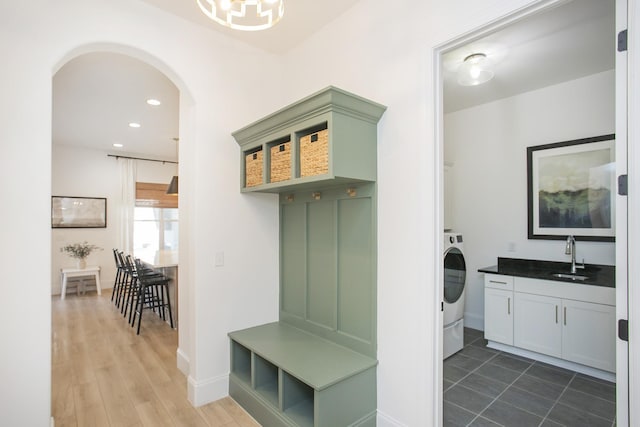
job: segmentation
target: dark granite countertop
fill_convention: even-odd
[[[560,278],[552,275],[556,273],[562,273],[569,274],[571,264],[565,262],[545,261],[525,259],[507,258],[502,258],[498,257],[498,265],[481,268],[477,271],[488,273],[503,275],[523,277],[589,285],[615,288],[615,266],[594,264],[586,264],[585,269],[578,269],[576,275],[586,276],[587,280],[574,280],[570,278]]]

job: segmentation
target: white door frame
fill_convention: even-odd
[[[627,196],[616,195],[616,306],[616,319],[628,319],[628,222],[628,201]],[[628,69],[627,52],[616,52],[615,61],[615,92],[616,123],[615,127],[616,139],[615,145],[616,157],[616,176],[628,174],[627,131],[627,119]],[[616,381],[617,387],[616,424],[620,426],[629,426],[629,350],[628,343],[616,336]],[[627,0],[616,0],[616,35],[627,28]]]
[[[444,275],[442,257],[444,246],[443,239],[444,219],[444,128],[442,58],[444,54],[522,19],[560,5],[571,0],[541,0],[531,5],[515,11],[510,14],[483,27],[462,35],[433,49],[434,101],[436,154],[434,158],[435,188],[435,203],[439,210],[435,223],[434,235],[438,236],[435,245],[439,268],[435,269],[434,283],[443,283]],[[616,255],[616,263],[619,267],[617,273],[617,306],[622,307],[617,312],[617,318],[626,313],[627,301],[626,289],[634,277],[640,277],[640,266],[628,265],[628,275],[619,272],[627,262],[626,246],[628,241],[628,259],[639,259],[632,256],[640,250],[640,246],[634,247],[634,239],[626,239],[627,235],[640,237],[640,218],[634,222],[633,212],[640,212],[640,200],[635,199],[633,189],[640,189],[640,177],[634,177],[631,170],[640,170],[640,149],[634,150],[630,142],[627,173],[620,171],[616,174],[629,173],[628,230],[617,228]],[[622,427],[630,425],[629,420],[639,419],[640,409],[628,404],[634,401],[635,391],[640,389],[640,378],[634,378],[633,373],[638,371],[637,366],[640,361],[634,361],[630,354],[636,354],[635,350],[640,350],[640,332],[630,327],[629,352],[625,352],[626,344],[617,338],[617,364],[623,363],[628,356],[629,362],[628,372],[624,367],[619,371],[617,403],[617,425]],[[633,69],[640,70],[640,58],[636,58],[630,48],[628,54],[628,85],[616,84],[616,91],[629,92],[628,111],[622,111],[618,105],[620,94],[616,92],[616,140],[620,139],[626,145],[626,135],[622,138],[623,129],[628,129],[628,141],[634,141],[640,133],[640,123],[635,124],[626,117],[636,117],[640,112],[640,82],[633,79]],[[435,425],[442,425],[443,417],[443,394],[442,389],[443,373],[442,352],[443,318],[441,307],[444,298],[442,286],[434,286],[434,300],[437,304],[435,324],[437,329],[435,333],[434,356],[437,361],[433,395],[437,396],[433,421]],[[619,23],[626,22],[626,5],[627,1],[629,5],[629,23],[640,22],[640,10],[638,10],[638,0],[616,0],[616,30]],[[631,308],[640,306],[640,292],[633,293],[630,285],[628,303]],[[629,28],[629,46],[640,46],[640,33],[633,34],[633,28]],[[622,223],[627,223],[626,209],[617,209],[617,227]],[[616,68],[626,65],[626,61],[622,62],[617,58]],[[633,314],[631,309],[629,313],[630,325]],[[616,82],[621,77],[616,70]],[[619,232],[624,232],[624,237],[619,237]],[[617,146],[616,151],[622,149]]]
[[[627,171],[629,178],[629,195],[627,199],[628,213],[627,230],[627,237],[628,259],[636,262],[628,262],[628,287],[629,353],[628,376],[629,392],[628,396],[629,408],[629,426],[640,421],[640,407],[635,403],[640,401],[638,395],[640,391],[640,379],[637,374],[640,370],[640,330],[634,327],[635,313],[640,305],[640,292],[637,288],[640,277],[640,266],[637,261],[640,254],[640,217],[640,196],[640,178],[637,173],[640,172],[640,150],[638,146],[640,134],[640,123],[636,120],[627,120],[626,126],[627,132]],[[627,28],[629,36],[628,43],[629,49],[627,53],[628,70],[627,83],[627,118],[636,118],[640,112],[640,84],[638,73],[640,69],[640,58],[634,46],[640,46],[640,36],[639,29],[635,27],[640,21],[640,4],[638,0],[628,0]]]

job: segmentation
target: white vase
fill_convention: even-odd
[[[86,259],[82,258],[81,259],[77,259],[77,268],[80,269],[85,269],[86,267]]]

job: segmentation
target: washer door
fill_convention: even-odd
[[[462,252],[458,249],[454,247],[446,251],[444,257],[444,298],[446,303],[452,304],[458,301],[464,291],[466,276],[466,264]]]

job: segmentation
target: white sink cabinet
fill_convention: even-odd
[[[610,380],[614,378],[615,368],[615,288],[493,274],[485,274],[485,336],[490,347],[540,360],[552,364]],[[512,302],[505,304],[505,299]]]
[[[513,277],[489,274],[485,274],[485,338],[488,340],[513,345],[514,334],[513,307],[514,302],[513,281]]]

